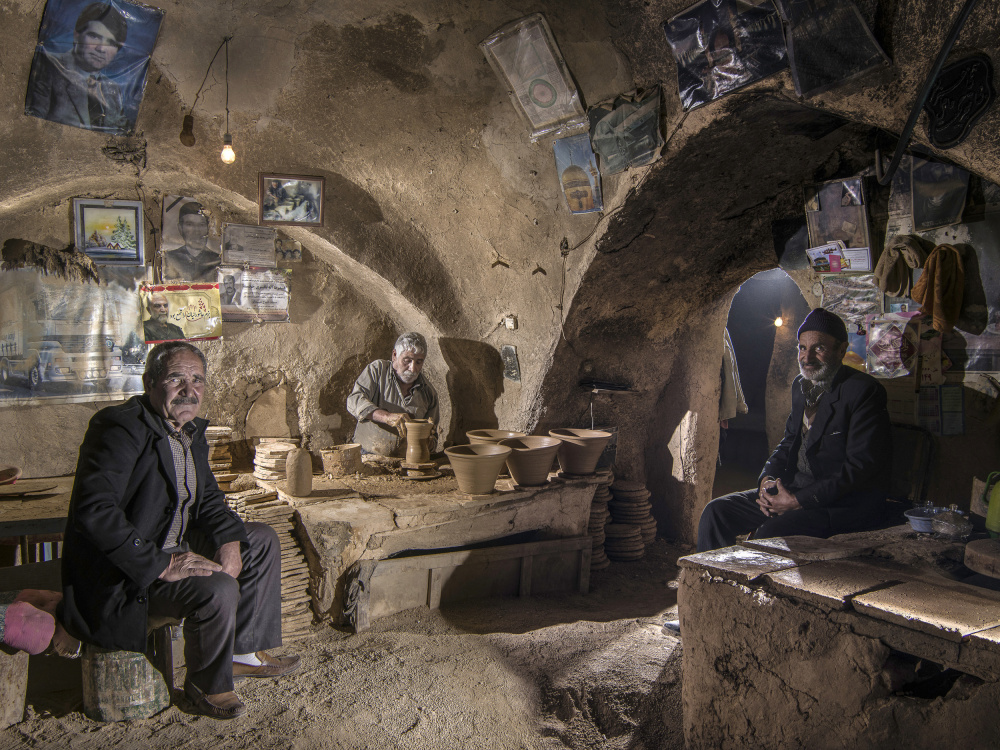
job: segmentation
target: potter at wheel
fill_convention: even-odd
[[[361,444],[363,452],[386,456],[403,457],[407,448],[405,437],[407,420],[428,420],[431,426],[428,441],[429,450],[433,451],[437,444],[437,424],[439,420],[438,395],[422,373],[427,347],[424,337],[418,333],[410,332],[402,335],[397,339],[389,360],[377,360],[369,364],[358,377],[347,400],[347,409],[358,421],[353,442]]]

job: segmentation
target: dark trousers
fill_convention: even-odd
[[[704,508],[699,523],[697,549],[701,552],[734,545],[737,536],[753,532],[754,539],[798,535],[823,538],[838,534],[875,528],[882,520],[885,504],[877,492],[868,496],[853,496],[865,501],[854,505],[814,509],[796,509],[777,516],[766,517],[757,504],[758,490],[750,490],[731,494],[714,499]]]
[[[280,577],[280,544],[274,530],[266,524],[246,523],[250,545],[241,551],[243,568],[237,579],[222,572],[200,577],[193,576],[174,582],[155,581],[149,588],[148,615],[184,618],[185,654],[188,681],[205,693],[214,694],[233,690],[232,662],[234,653],[249,653],[281,646]],[[216,552],[204,539],[189,539],[192,550],[212,560]]]

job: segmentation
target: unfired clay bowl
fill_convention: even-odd
[[[472,444],[497,444],[504,439],[525,437],[525,433],[515,431],[495,429],[478,429],[467,431],[466,435]]]
[[[558,459],[561,470],[567,474],[585,475],[594,473],[599,458],[604,448],[612,437],[611,433],[605,431],[574,428],[558,428],[549,431],[550,436],[560,439],[562,442],[558,450]]]
[[[511,453],[510,447],[493,444],[472,444],[450,447],[445,450],[461,491],[468,494],[488,494],[493,492],[500,470]]]
[[[499,444],[512,448],[512,453],[507,459],[507,466],[513,479],[518,485],[525,486],[540,485],[546,483],[561,441],[557,438],[541,436],[528,436],[501,440]]]

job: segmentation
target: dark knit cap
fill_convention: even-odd
[[[840,342],[846,342],[848,338],[846,325],[840,317],[822,308],[814,308],[806,317],[797,332],[797,338],[801,337],[804,332],[815,331],[830,335]]]

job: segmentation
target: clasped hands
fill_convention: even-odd
[[[757,501],[758,506],[764,515],[770,517],[780,515],[788,511],[801,508],[796,496],[785,487],[780,479],[765,477],[760,484]]]
[[[242,569],[242,561],[239,541],[224,543],[217,552],[215,561],[191,551],[173,553],[166,569],[159,575],[159,579],[168,582],[173,582],[194,576],[208,576],[215,572],[222,572],[226,573],[234,578],[238,577]]]

